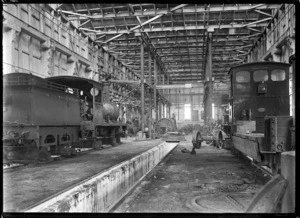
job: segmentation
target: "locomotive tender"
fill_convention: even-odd
[[[108,91],[108,84],[96,82],[88,79],[70,76],[60,76],[44,79],[31,74],[19,73],[10,73],[3,76],[4,93],[3,98],[3,129],[4,161],[29,160],[34,160],[38,159],[38,154],[40,150],[46,150],[52,154],[60,154],[67,147],[71,148],[80,147],[90,147],[99,148],[102,143],[115,145],[120,141],[120,137],[124,132],[126,128],[126,124],[117,120],[119,116],[119,110],[113,103],[109,102]]]
[[[289,69],[290,65],[286,63],[272,62],[256,62],[241,65],[231,68],[229,72],[231,84],[228,107],[229,111],[229,116],[223,120],[230,121],[227,123],[223,123],[221,131],[217,132],[216,140],[216,144],[220,146],[229,139],[233,147],[245,155],[252,158],[257,164],[268,167],[275,174],[280,172],[280,153],[284,151],[288,151],[292,149],[290,128],[292,124],[292,118],[289,114],[290,107],[289,100]]]

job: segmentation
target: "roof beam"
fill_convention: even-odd
[[[197,25],[198,26],[188,26],[182,27],[184,26],[176,27],[167,27],[161,28],[163,27],[149,28],[145,28],[143,32],[157,32],[176,31],[195,30],[206,30],[207,28],[220,29],[242,28],[247,27],[265,27],[269,24],[267,23],[261,23],[269,20],[273,18],[267,18],[265,19],[253,22],[246,24],[232,24],[214,25],[210,25],[206,27]],[[122,34],[133,32],[133,30],[133,28],[129,30],[130,31],[125,30],[105,31],[107,32],[101,31],[99,31],[99,34],[119,34],[124,35]],[[136,29],[140,27],[142,25],[137,25],[139,26],[133,27]],[[108,42],[110,41],[112,40],[108,40]],[[136,31],[134,31],[134,32],[138,32]]]
[[[55,9],[55,10],[59,10],[64,4],[58,4],[56,8]]]
[[[264,22],[273,19],[270,17],[268,18],[267,18],[253,22],[246,24],[243,26],[241,27],[244,27],[251,26],[255,24]]]
[[[260,35],[260,33],[256,33],[258,34],[254,34],[239,38],[235,39],[234,38],[230,39],[227,40],[229,41],[237,41],[252,38],[250,37],[255,37]]]
[[[254,10],[255,12],[265,15],[269,17],[272,17],[272,14],[267,13],[260,10]]]
[[[135,12],[134,8],[133,8],[132,4],[128,4],[128,6],[132,14],[136,13]]]
[[[91,19],[88,20],[79,25],[78,28],[80,28],[86,24],[92,21],[91,20]],[[86,29],[86,31],[90,31],[90,29]]]
[[[90,16],[82,14],[72,12],[63,10],[58,9],[60,10],[56,10],[65,14],[69,14],[81,17],[84,17],[90,19],[93,17],[91,16]]]
[[[246,28],[255,32],[257,32],[262,33],[263,31],[253,28],[249,27],[246,27]]]
[[[212,12],[217,12],[236,11],[244,11],[253,10],[257,8],[261,9],[259,10],[265,9],[269,9],[269,10],[278,8],[278,4],[258,4],[260,5],[250,6],[245,5],[223,6],[212,6],[211,4],[209,11]],[[90,18],[95,19],[115,18],[116,17],[130,17],[132,16],[132,12],[128,11],[129,12],[122,12],[120,11],[117,15],[114,13],[91,15]],[[154,10],[156,9],[149,9],[146,11],[134,11],[134,15],[139,16],[153,16],[166,14],[171,12],[166,9]],[[182,8],[182,13],[203,13],[207,12],[207,11],[204,6],[199,5],[196,7],[192,5],[189,5],[184,8]],[[87,9],[82,9],[76,11],[80,12],[87,12]],[[69,17],[70,20],[76,20],[79,18],[75,17]],[[78,19],[83,20],[88,19],[82,16]],[[176,14],[176,11],[172,12]],[[90,10],[92,11],[92,7]]]
[[[264,6],[264,4],[260,4],[253,6],[248,9],[248,10],[252,10],[259,7]]]
[[[147,24],[152,22],[153,21],[163,16],[164,15],[166,14],[160,14],[162,15],[158,15],[150,19],[145,22],[130,29],[129,32],[135,31],[134,30],[142,27]],[[172,12],[182,7],[186,6],[186,4],[182,4],[178,6],[177,6],[172,9],[171,8],[171,12]],[[122,35],[123,35],[123,33],[118,35],[114,37],[113,37],[105,42],[105,43],[109,42]],[[167,14],[170,12],[165,13]]]

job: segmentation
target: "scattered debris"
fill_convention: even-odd
[[[59,155],[51,155],[51,158],[54,160],[60,160],[61,156]]]
[[[94,148],[76,148],[74,149],[78,152],[83,152],[86,151],[91,150]]]
[[[189,150],[185,148],[180,151],[183,153],[190,153],[190,150]]]
[[[255,183],[255,179],[250,180],[246,178],[241,179],[247,184],[251,184]]]
[[[23,164],[15,163],[6,163],[8,164],[3,164],[3,169],[15,168],[16,167],[23,166]]]

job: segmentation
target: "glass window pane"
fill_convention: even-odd
[[[250,72],[246,71],[240,71],[236,73],[236,82],[241,83],[245,83],[250,81]]]
[[[256,82],[260,82],[269,80],[268,79],[268,71],[264,70],[257,70],[253,72],[253,80]]]
[[[275,69],[277,70],[273,70],[271,73],[271,80],[274,81],[284,81],[285,79],[285,71],[281,69]]]
[[[185,104],[184,107],[184,119],[189,120],[191,119],[191,104]]]

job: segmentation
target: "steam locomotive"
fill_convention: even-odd
[[[3,75],[3,148],[5,161],[28,160],[36,160],[40,158],[41,151],[52,154],[60,154],[66,151],[66,148],[85,147],[98,148],[103,144],[110,144],[114,146],[120,142],[120,138],[126,129],[126,125],[119,116],[119,108],[113,103],[109,101],[109,92],[108,83],[101,83],[88,79],[70,76],[60,76],[44,79],[31,74],[19,73],[12,73]]]
[[[293,118],[289,116],[290,112],[289,79],[289,70],[290,64],[275,62],[257,62],[244,64],[230,69],[229,73],[231,83],[228,107],[229,113],[223,118],[222,130],[218,131],[215,142],[217,146],[221,147],[228,142],[236,149],[251,159],[258,164],[268,168],[275,174],[280,172],[280,152],[287,151],[294,149],[291,142],[291,136],[290,127],[292,126]]]

